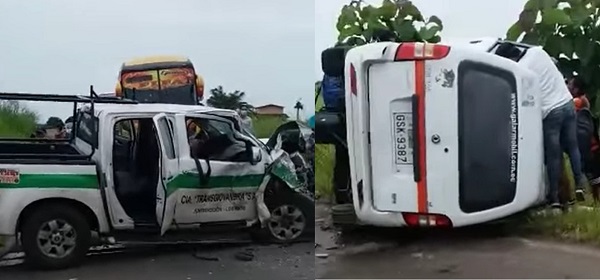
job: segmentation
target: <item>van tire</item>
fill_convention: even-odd
[[[22,247],[25,253],[25,260],[28,264],[40,269],[45,269],[49,270],[60,269],[79,265],[84,259],[91,245],[91,234],[90,225],[83,214],[75,208],[68,205],[46,205],[33,211],[25,220],[21,228]],[[42,251],[42,241],[38,244],[38,236],[43,232],[47,233],[52,232],[62,237],[56,237],[65,241],[70,241],[75,245],[71,246],[65,245],[60,247],[67,251],[63,257],[52,257]]]
[[[273,195],[266,204],[272,216],[277,212],[279,214],[282,209],[293,210],[293,211],[297,210],[301,213],[304,224],[300,234],[295,234],[293,238],[289,239],[284,239],[276,234],[277,223],[271,223],[271,221],[267,221],[263,228],[254,234],[254,238],[258,239],[258,241],[263,241],[271,243],[291,243],[299,241],[301,238],[309,236],[312,238],[314,234],[315,218],[315,204],[313,199],[301,193],[291,190],[280,190],[278,193]]]

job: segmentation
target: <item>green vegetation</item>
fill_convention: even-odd
[[[600,68],[600,46],[598,42],[600,38],[600,1],[594,0],[528,0],[517,20],[508,30],[506,36],[510,40],[517,40],[530,44],[541,45],[553,57],[558,60],[559,67],[565,76],[570,77],[576,73],[581,76],[588,85],[587,94],[594,112],[600,114],[600,98],[597,98],[600,90],[600,79],[595,78]]]
[[[236,90],[233,92],[228,92],[224,91],[223,86],[219,86],[210,90],[211,96],[208,98],[207,103],[210,106],[217,108],[228,109],[232,110],[241,109],[252,109],[253,107],[248,103],[243,101],[246,93],[242,91]]]
[[[252,118],[253,120],[253,126],[255,134],[257,138],[269,138],[276,129],[282,124],[286,122],[286,118],[279,116],[257,115]]]
[[[335,151],[332,145],[317,144],[315,147],[315,176],[316,192],[318,196],[325,197],[329,197],[333,196],[333,189],[334,153]],[[317,81],[315,84],[315,107],[316,111],[320,110],[324,105],[323,99],[320,95],[321,87],[321,82]]]
[[[589,243],[597,245],[600,245],[600,209],[592,207],[577,207],[565,213],[558,215],[554,215],[546,211],[530,212],[525,218],[525,220],[519,220],[518,226],[523,233],[555,238],[572,241]]]
[[[28,137],[35,131],[38,118],[36,114],[17,102],[11,101],[2,101],[0,104],[0,137],[9,138],[9,137],[18,138]]]
[[[371,42],[388,41],[405,42],[424,41],[434,43],[440,42],[441,38],[439,34],[443,29],[442,21],[436,16],[431,16],[426,20],[420,11],[411,1],[401,0],[384,0],[378,8],[365,2],[356,0],[351,2],[342,8],[337,22],[336,27],[339,33],[338,40],[338,45],[356,46]]]

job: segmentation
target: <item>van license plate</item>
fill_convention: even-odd
[[[412,113],[408,112],[394,112],[393,116],[394,152],[396,165],[413,165],[413,145],[412,132],[413,128],[412,123]]]

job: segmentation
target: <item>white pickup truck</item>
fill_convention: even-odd
[[[231,232],[235,229],[245,229],[274,241],[287,242],[296,240],[314,228],[314,201],[311,195],[299,181],[288,155],[281,150],[268,148],[259,140],[241,130],[238,116],[234,111],[198,106],[163,104],[143,104],[92,97],[2,94],[0,98],[88,103],[78,111],[71,139],[61,141],[37,139],[0,140],[0,237],[4,237],[10,247],[23,249],[27,260],[40,268],[62,268],[78,264],[84,258],[96,236],[105,244],[146,242],[175,242],[201,240],[207,231]],[[192,122],[198,127],[193,132],[188,129]]]

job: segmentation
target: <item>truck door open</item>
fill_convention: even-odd
[[[173,130],[174,126],[168,118],[166,114],[162,113],[153,117],[153,119],[160,145],[161,156],[160,179],[157,188],[157,199],[156,212],[157,220],[161,228],[161,235],[165,233],[169,228],[173,221],[175,213],[175,205],[177,202],[176,196],[173,195],[168,186],[169,182],[174,179],[178,172],[178,161],[173,134]]]

